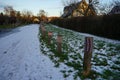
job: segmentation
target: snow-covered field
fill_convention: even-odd
[[[91,75],[86,79],[102,80],[120,80],[120,41],[114,40],[112,40],[95,36],[87,34],[81,33],[76,32],[71,30],[60,28],[56,26],[48,24],[44,26],[45,27],[47,31],[52,31],[53,33],[52,42],[51,40],[51,45],[48,45],[47,43],[48,38],[47,37],[43,39],[41,36],[41,32],[40,35],[41,49],[42,53],[49,57],[52,61],[54,64],[54,66],[58,68],[61,72],[66,80],[78,80],[85,79],[85,78],[86,77],[82,76],[83,66],[82,68],[83,64],[84,46],[84,40],[86,36],[89,36],[94,38],[94,47],[92,57],[92,68]],[[57,51],[57,47],[56,38],[58,34],[62,35],[63,39],[62,48],[62,52],[60,55]]]
[[[51,31],[53,32],[52,45],[47,45],[47,40],[43,40],[41,37],[41,32],[39,37],[39,34],[38,36],[39,30],[39,25],[35,24],[30,24],[32,25],[22,26],[20,27],[1,34],[0,35],[0,80],[80,80],[85,78],[82,75],[83,67],[82,69],[83,64],[84,46],[84,40],[85,36],[92,36],[94,39],[94,47],[92,59],[92,71],[93,73],[86,79],[106,80],[120,80],[120,41],[113,40],[102,38],[87,34],[81,33],[57,27],[58,26],[48,25],[44,26],[46,27],[47,31]],[[62,53],[63,54],[57,54],[56,49],[56,38],[57,34],[61,34],[63,36]]]
[[[39,25],[35,24],[30,24],[32,25],[22,26],[20,27],[12,30],[12,31],[5,33],[0,34],[0,80],[64,80],[64,79],[61,72],[59,68],[55,68],[53,63],[52,62],[47,56],[43,55],[40,49],[41,47],[40,48],[41,43],[39,42],[38,35],[39,29]]]

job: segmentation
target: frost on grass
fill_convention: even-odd
[[[118,79],[116,80],[120,79],[120,45],[120,41],[118,41],[102,38],[95,36],[87,34],[80,33],[70,30],[62,28],[60,28],[56,26],[50,24],[46,24],[45,27],[47,31],[52,31],[53,33],[51,44],[52,45],[48,45],[47,42],[47,35],[45,39],[42,39],[41,35],[40,38],[40,42],[43,44],[41,45],[43,53],[49,57],[54,63],[55,67],[57,67],[61,69],[61,73],[63,73],[64,78],[73,80],[77,79],[76,80],[84,79],[86,77],[82,76],[83,67],[84,46],[84,38],[87,36],[92,36],[94,39],[94,47],[92,57],[92,62],[91,75],[86,78],[89,79]],[[57,45],[56,40],[58,34],[62,35],[63,39],[62,48],[62,53],[58,53],[56,49],[57,49]]]

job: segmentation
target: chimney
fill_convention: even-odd
[[[91,1],[93,0],[89,0],[89,3],[93,2]]]

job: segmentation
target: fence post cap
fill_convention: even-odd
[[[48,34],[49,35],[51,36],[53,33],[54,32],[49,31]]]
[[[58,34],[57,37],[57,42],[60,43],[62,42],[62,35]]]

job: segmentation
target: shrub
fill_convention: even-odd
[[[120,15],[118,14],[114,14],[116,15],[112,15],[96,16],[92,16],[82,17],[78,17],[63,19],[62,18],[56,19],[50,22],[51,23],[58,26],[69,29],[74,30],[80,32],[92,34],[100,36],[109,38],[116,39],[120,40],[120,36],[119,38],[120,32],[120,22],[119,24],[120,20]]]

